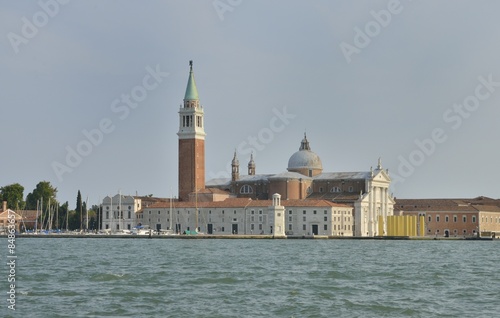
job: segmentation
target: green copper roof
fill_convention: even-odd
[[[198,100],[199,98],[194,76],[192,65],[192,61],[190,61],[190,72],[188,82],[184,99],[187,100]]]

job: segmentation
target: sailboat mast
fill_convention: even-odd
[[[49,204],[47,206],[48,211],[49,209],[49,213],[47,219],[47,230],[52,230],[52,208],[50,206],[50,197],[49,199]]]
[[[54,212],[52,210],[53,206],[52,208],[49,204],[49,218],[47,228],[50,231],[52,231],[52,219],[54,216]]]
[[[196,190],[195,195],[195,231],[198,232],[198,191],[199,190],[195,189]]]
[[[36,233],[38,229],[37,230],[38,225],[39,209],[39,200],[37,200],[37,212],[35,222],[35,229],[34,227],[35,233]]]
[[[110,205],[111,211],[111,215],[110,228],[110,232],[114,231],[113,230],[113,227],[114,223],[113,225],[114,216],[113,203],[111,195],[110,197],[111,201]]]
[[[83,204],[84,203],[80,202],[80,231],[82,230],[83,226]]]
[[[101,229],[101,222],[100,224],[102,209],[102,205],[100,201],[100,196],[98,202],[99,202],[98,209],[96,212],[97,212],[97,231],[99,232]]]
[[[56,220],[55,224],[56,223],[55,225],[56,229],[59,229],[59,218],[58,213],[59,207],[59,203],[57,203],[56,216]]]
[[[67,205],[66,210],[66,232],[68,231],[68,227],[69,215],[69,208]]]
[[[40,220],[40,230],[44,229],[43,228],[43,197],[41,197],[41,202],[40,215],[41,213]]]
[[[119,192],[119,206],[118,213],[119,221],[119,225],[120,229],[123,229],[123,216],[121,200],[121,189]]]
[[[88,217],[88,197],[87,195],[86,204],[86,228],[85,228],[88,232],[88,220],[89,222]]]
[[[173,213],[172,212],[172,190],[171,188],[170,204],[170,224],[169,229],[172,230]]]

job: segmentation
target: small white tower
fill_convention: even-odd
[[[281,195],[277,193],[272,196],[272,206],[269,206],[270,214],[274,216],[273,229],[273,237],[286,237],[285,232],[285,207],[281,205]]]

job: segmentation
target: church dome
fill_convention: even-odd
[[[300,150],[292,155],[289,160],[288,165],[288,170],[303,169],[318,169],[322,170],[322,164],[321,160],[317,154],[309,150]]]
[[[322,163],[320,157],[310,149],[309,143],[305,135],[301,143],[301,146],[298,151],[293,154],[290,158],[288,164],[288,171],[292,171],[301,172],[301,170],[309,170],[322,171]]]

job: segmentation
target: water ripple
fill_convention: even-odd
[[[419,317],[496,316],[500,309],[497,303],[500,273],[495,270],[498,262],[497,254],[490,251],[500,248],[499,242],[442,241],[272,240],[146,240],[104,239],[20,239],[18,243],[20,252],[17,282],[17,311],[24,317],[180,317],[186,316],[209,317]]]

